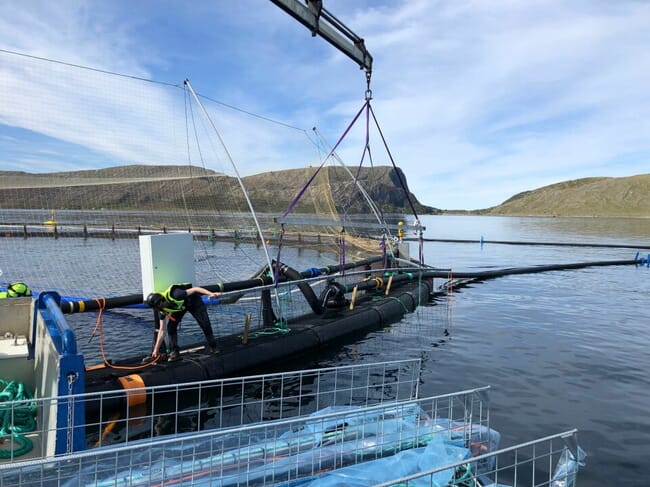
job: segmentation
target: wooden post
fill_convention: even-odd
[[[355,286],[353,289],[349,307],[350,310],[353,310],[354,308],[356,298],[358,287],[359,286]]]
[[[245,324],[242,341],[243,344],[246,345],[248,340],[248,335],[251,319],[251,313],[247,313],[246,317]]]
[[[388,296],[390,291],[391,286],[393,278],[393,275],[391,274],[388,281],[386,288],[385,295]]]

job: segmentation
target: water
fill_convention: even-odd
[[[645,472],[650,460],[650,353],[650,268],[629,265],[591,268],[502,277],[455,290],[452,294],[439,299],[435,322],[426,324],[416,315],[408,315],[404,321],[366,335],[362,340],[329,350],[310,359],[293,362],[291,369],[421,357],[423,361],[420,395],[425,396],[491,385],[491,425],[502,433],[502,445],[507,446],[578,427],[580,445],[588,452],[587,467],[581,472],[579,485],[595,486],[618,485],[635,486],[650,485]],[[478,244],[480,238],[490,241],[563,242],[650,246],[650,219],[538,218],[430,216],[421,218],[428,238],[467,239],[477,243],[426,242],[424,250],[427,263],[456,271],[550,264],[632,259],[637,251],[627,248],[559,247],[554,246]],[[110,356],[149,350],[152,332],[151,317],[148,311],[112,311],[104,314],[104,334]],[[69,317],[80,338],[78,343],[87,356],[97,358],[98,339],[89,340],[95,322],[92,314]],[[80,260],[98,258],[132,243],[107,241],[74,244],[74,253],[93,252]],[[61,246],[58,252],[73,251],[65,238],[49,244],[43,239],[28,239],[23,242],[29,252],[46,245]],[[200,330],[188,316],[181,332],[181,339],[188,342],[202,339]],[[34,265],[29,258],[17,257],[11,264]],[[218,306],[212,322],[220,329]],[[79,269],[64,267],[59,272],[79,273]],[[138,272],[124,271],[135,280]]]
[[[492,425],[501,432],[504,446],[577,427],[580,445],[588,452],[587,467],[581,473],[579,485],[600,486],[623,485],[648,486],[647,467],[650,462],[650,353],[650,268],[624,265],[503,277],[459,289],[439,304],[448,305],[448,316],[443,325],[449,336],[434,326],[424,330],[412,316],[386,330],[369,334],[362,342],[348,345],[322,361],[323,365],[347,362],[352,357],[361,360],[378,360],[417,355],[423,359],[421,395],[430,395],[490,384]],[[423,220],[429,236],[448,238],[524,241],[611,243],[650,246],[650,220],[462,217],[430,217]],[[424,246],[428,263],[459,270],[607,260],[633,259],[635,250],[621,249],[433,243]]]

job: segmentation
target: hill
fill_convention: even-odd
[[[611,177],[598,177],[577,179],[546,186],[535,190],[519,193],[497,206],[478,211],[479,214],[522,216],[577,216],[600,217],[650,217],[650,173],[635,176],[615,178]]]
[[[183,209],[189,202],[191,208],[210,210],[212,205],[219,205],[219,210],[229,210],[223,206],[228,202],[235,208],[246,207],[238,182],[235,178],[206,169],[184,166],[156,166],[130,165],[103,169],[39,174],[13,171],[0,171],[0,208],[15,208],[18,201],[22,209],[83,209],[96,208],[119,209]],[[309,179],[315,169],[303,168],[263,173],[242,178],[254,208],[269,212],[283,212]],[[400,177],[409,186],[402,171],[385,166],[371,168],[362,168],[359,174],[359,180],[368,193],[385,213],[412,213],[400,185]],[[350,199],[352,180],[343,167],[324,167],[320,172],[327,182],[319,191],[328,191],[321,195],[323,200],[341,201],[341,193],[345,193],[347,213],[366,212],[367,207],[359,194]],[[216,183],[221,191],[230,193],[217,201],[194,196],[194,201],[188,202],[189,195],[213,195]],[[423,205],[409,192],[412,201],[418,213],[427,214],[441,213],[437,209]],[[165,183],[178,186],[180,190],[172,192],[164,190]],[[310,210],[299,205],[296,210]]]

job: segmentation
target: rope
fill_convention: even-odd
[[[419,262],[420,266],[424,266],[424,248],[423,233],[421,229],[420,228],[419,235]]]
[[[0,444],[4,444],[8,436],[9,449],[0,448],[0,459],[7,459],[24,455],[33,449],[33,442],[22,434],[36,430],[36,404],[32,401],[33,395],[23,383],[16,381],[5,381],[0,379],[0,422]],[[24,403],[16,405],[15,401]]]
[[[275,288],[277,289],[279,284],[280,272],[281,254],[281,250],[283,246],[283,240],[285,233],[285,228],[284,223],[282,223],[279,238],[277,255],[274,268],[272,269],[273,273],[273,280],[275,284]]]
[[[366,101],[339,139],[335,145],[305,185],[290,204],[283,214],[283,218],[292,212],[298,202],[302,197],[307,189],[328,160],[332,155],[356,122],[366,106],[368,102]]]
[[[248,340],[253,339],[258,337],[263,336],[273,335],[278,333],[283,334],[289,333],[291,330],[285,327],[284,328],[275,326],[271,327],[267,327],[263,329],[253,332],[248,333]],[[244,338],[241,335],[240,338]]]
[[[405,182],[401,173],[398,169],[395,163],[384,136],[383,133],[375,116],[374,111],[370,105],[370,103],[368,100],[368,105],[374,121],[383,143],[392,165],[400,182],[400,184],[405,194],[406,199],[415,218],[418,219],[418,215],[412,202],[408,191]]]
[[[342,228],[340,232],[338,241],[339,245],[339,264],[341,268],[341,276],[345,275],[346,252],[345,229],[346,228]]]
[[[92,298],[98,304],[98,314],[95,326],[91,336],[91,340],[99,329],[100,348],[103,364],[108,368],[119,370],[137,370],[145,368],[158,362],[159,356],[151,359],[138,366],[118,366],[110,363],[106,356],[104,345],[104,339],[102,323],[103,312],[106,304],[106,298]]]
[[[345,206],[345,212],[347,215],[347,210],[351,207],[353,200],[355,187],[358,185],[360,174],[365,158],[366,154],[368,154],[371,169],[373,165],[372,155],[370,146],[369,115],[369,106],[368,99],[365,108],[366,117],[365,130],[365,141],[360,161],[355,174],[353,183],[350,188],[350,192],[347,203]],[[373,187],[371,180],[370,187]],[[371,176],[372,178],[372,171]]]

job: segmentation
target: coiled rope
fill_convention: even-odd
[[[31,451],[33,447],[32,441],[23,434],[36,430],[36,408],[31,391],[21,382],[15,381],[7,381],[0,379],[0,446],[0,458],[5,459],[21,456]],[[9,447],[5,448],[4,443],[8,443]]]

